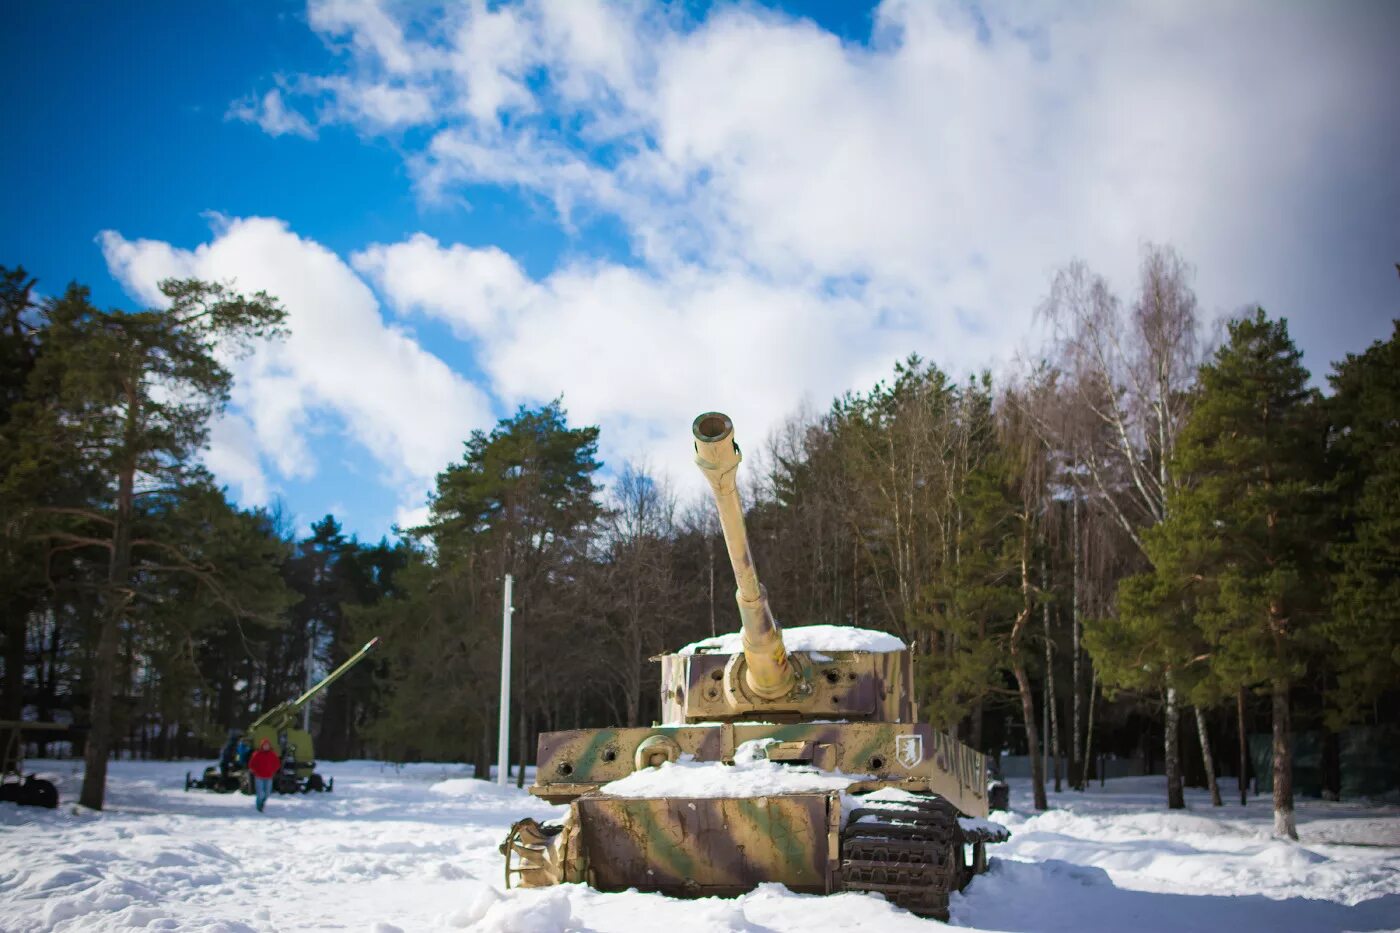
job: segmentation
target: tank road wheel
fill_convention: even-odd
[[[870,807],[859,807],[850,814],[841,838],[841,878],[843,890],[882,893],[888,900],[920,916],[947,921],[949,895],[963,886],[969,876],[963,858],[963,841],[955,807],[940,798],[930,797],[926,803],[885,805],[874,801]]]

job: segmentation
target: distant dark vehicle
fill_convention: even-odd
[[[33,774],[23,775],[23,733],[27,731],[65,731],[69,727],[59,723],[0,720],[0,801],[16,803],[20,805],[56,808],[59,802],[59,795],[54,784]]]

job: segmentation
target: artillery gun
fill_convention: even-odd
[[[282,758],[282,768],[274,778],[273,787],[279,794],[333,791],[333,779],[325,780],[316,770],[313,740],[309,731],[297,727],[297,718],[311,700],[363,659],[380,640],[376,637],[324,678],[297,698],[284,702],[262,714],[242,733],[232,729],[218,764],[206,768],[200,779],[195,779],[187,772],[184,789],[199,788],[225,793],[240,790],[250,795],[253,791],[251,778],[246,769],[246,755],[237,754],[233,747],[240,738],[251,749],[257,748],[264,738],[269,740]]]
[[[901,641],[885,633],[835,626],[783,629],[776,623],[750,553],[735,476],[741,457],[728,416],[710,411],[693,422],[696,461],[711,485],[737,586],[740,633],[705,640],[661,657],[661,726],[575,730],[540,735],[533,796],[570,807],[561,821],[518,820],[501,846],[507,887],[584,882],[607,892],[632,888],[685,897],[736,895],[770,881],[804,893],[873,892],[922,916],[947,920],[949,895],[987,867],[986,845],[1009,837],[1004,827],[988,821],[986,757],[917,719],[911,653]]]

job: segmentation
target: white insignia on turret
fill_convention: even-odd
[[[922,735],[917,733],[903,734],[896,737],[896,757],[900,764],[907,768],[912,769],[922,761],[924,756],[923,751]]]

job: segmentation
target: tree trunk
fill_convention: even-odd
[[[1336,801],[1341,800],[1341,764],[1340,760],[1341,744],[1341,736],[1335,731],[1329,729],[1324,732],[1322,760],[1323,780],[1323,800]]]
[[[14,596],[4,607],[6,617],[5,628],[5,677],[2,702],[0,702],[0,718],[14,720],[22,719],[24,678],[28,614],[27,600]]]
[[[1241,806],[1247,806],[1247,797],[1248,751],[1246,727],[1246,687],[1240,686],[1237,696],[1238,756],[1238,787]]]
[[[625,694],[624,698],[626,722],[630,728],[639,726],[642,681],[645,675],[644,666],[646,662],[642,657],[640,627],[634,619],[629,634],[628,654],[628,669],[624,686]]]
[[[134,497],[134,464],[126,467],[119,473],[117,503],[114,522],[107,588],[93,671],[89,729],[85,757],[85,771],[80,797],[80,805],[97,810],[103,809],[108,759],[112,744],[112,711],[121,623],[129,601],[129,584],[132,516]]]
[[[5,673],[3,700],[0,704],[0,719],[22,720],[25,659],[28,613],[23,600],[17,597],[8,601],[4,608],[6,614],[4,667]],[[8,757],[9,747],[0,748],[0,773],[8,773],[15,765]]]
[[[1058,705],[1055,686],[1053,648],[1051,625],[1051,609],[1048,599],[1043,604],[1042,611],[1045,645],[1046,673],[1046,700],[1049,734],[1046,741],[1050,748],[1050,754],[1053,764],[1054,788],[1057,794],[1062,791],[1061,774],[1058,711]],[[1046,559],[1042,555],[1041,564],[1041,580],[1042,592],[1049,592],[1048,572]]]
[[[1081,789],[1086,789],[1089,779],[1089,770],[1092,759],[1092,740],[1094,723],[1095,697],[1097,686],[1097,673],[1095,669],[1092,673],[1088,699],[1087,722],[1084,737],[1084,745],[1081,769]]]
[[[1168,804],[1169,809],[1181,809],[1185,807],[1180,764],[1179,739],[1180,704],[1172,676],[1167,674],[1165,721],[1165,734],[1164,749]]]
[[[1028,750],[1032,773],[1033,805],[1036,810],[1044,810],[1048,809],[1038,730],[1035,718],[1034,701],[1030,683],[1023,662],[1017,657],[1013,663],[1013,670],[1018,685],[1026,731]]]
[[[1273,689],[1272,742],[1273,780],[1274,835],[1298,840],[1294,813],[1289,683],[1286,679],[1281,678],[1274,680]]]
[[[118,650],[119,628],[124,602],[120,595],[112,593],[103,614],[94,661],[90,703],[90,721],[86,744],[85,769],[80,801],[83,806],[98,810],[103,809],[107,763],[112,747],[112,721],[113,693]],[[116,575],[109,572],[109,578]]]
[[[476,754],[473,772],[475,777],[487,781],[491,780],[492,748],[489,738],[489,730],[484,724],[479,735],[479,739],[477,743]]]
[[[517,788],[523,788],[525,772],[528,755],[526,745],[527,731],[525,715],[523,709],[517,717],[517,734],[516,738],[518,766],[516,781]]]
[[[1071,608],[1072,634],[1072,702],[1071,715],[1072,729],[1071,758],[1069,767],[1071,786],[1082,791],[1085,787],[1085,767],[1077,758],[1081,748],[1081,711],[1080,706],[1082,689],[1081,670],[1080,584],[1079,499],[1076,491],[1072,506],[1071,542],[1072,554]],[[1076,775],[1079,783],[1074,784]]]
[[[1211,798],[1212,806],[1219,807],[1223,805],[1216,776],[1215,768],[1209,742],[1207,725],[1204,714],[1200,707],[1196,706],[1194,710],[1196,724]]]
[[[1020,583],[1023,605],[1013,625],[1010,638],[1009,651],[1021,701],[1032,775],[1033,793],[1033,805],[1036,810],[1044,810],[1048,808],[1038,732],[1035,718],[1034,699],[1022,652],[1026,626],[1031,623],[1034,609],[1029,564],[1032,552],[1030,535],[1031,523],[1030,512],[1021,515],[1020,560]]]
[[[859,607],[859,586],[858,571],[860,542],[857,535],[853,535],[852,566],[851,584],[852,590],[852,602],[851,625],[857,627],[861,626]]]
[[[1049,750],[1050,736],[1050,706],[1048,694],[1048,681],[1043,679],[1041,697],[1041,715],[1039,725],[1039,733],[1042,745],[1041,752],[1042,768],[1048,782],[1050,771],[1050,754]]]
[[[716,626],[716,610],[714,539],[714,533],[706,527],[706,543],[708,574],[708,582],[709,598],[708,602],[709,620],[712,638],[717,635]]]
[[[35,666],[37,717],[39,721],[52,721],[52,711],[56,705],[56,680],[55,670],[60,648],[59,627],[54,609],[50,608],[45,611],[48,628],[47,635],[49,643],[45,646],[43,629],[35,644],[38,649]],[[45,758],[50,756],[49,742],[41,732],[37,742],[38,757]]]

